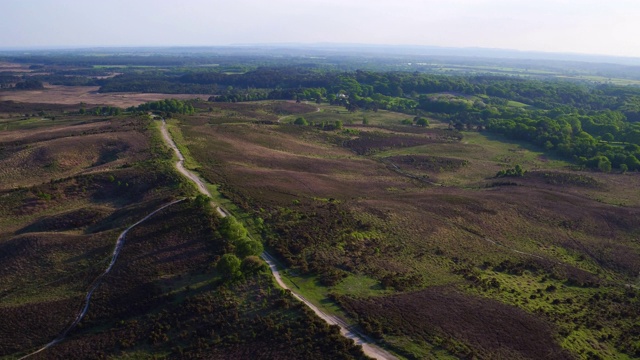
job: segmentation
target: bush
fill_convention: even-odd
[[[240,270],[241,262],[239,258],[233,254],[224,254],[218,262],[215,268],[220,272],[223,277],[228,278],[236,278],[242,275]]]
[[[420,117],[416,120],[416,125],[423,127],[428,127],[429,125],[429,123],[427,119]]]
[[[241,269],[244,274],[250,274],[265,271],[267,270],[267,265],[257,256],[248,256],[241,262]]]
[[[295,125],[298,125],[307,126],[308,124],[307,120],[303,117],[298,117],[294,122]]]
[[[239,222],[232,216],[227,216],[221,220],[221,222],[219,230],[222,236],[226,238],[229,241],[234,243],[242,239],[247,237],[248,233],[244,226]]]
[[[263,246],[260,242],[248,238],[244,238],[236,242],[235,246],[235,250],[236,254],[239,258],[243,259],[250,256],[255,256],[259,255],[264,251]]]
[[[523,177],[526,171],[521,167],[522,166],[518,164],[513,168],[499,171],[496,175],[497,178],[504,177]]]

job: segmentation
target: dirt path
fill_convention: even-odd
[[[373,341],[364,335],[354,330],[352,326],[348,324],[343,320],[336,316],[327,314],[321,310],[301,295],[294,292],[284,282],[278,269],[274,258],[266,252],[263,252],[262,257],[269,266],[277,282],[282,288],[290,290],[293,296],[302,302],[310,308],[321,318],[330,325],[339,325],[341,334],[346,337],[353,340],[357,345],[361,345],[365,354],[370,357],[377,359],[398,359],[386,351],[373,344]]]
[[[211,197],[211,195],[206,186],[200,177],[196,174],[188,170],[184,166],[184,158],[182,154],[177,147],[175,143],[172,139],[167,129],[166,125],[166,121],[162,118],[162,125],[161,130],[163,137],[165,141],[174,151],[178,158],[178,161],[175,166],[178,171],[193,182],[197,187],[199,192],[204,195]],[[226,217],[226,213],[220,206],[215,206],[217,211],[221,217]]]
[[[275,259],[265,251],[261,256],[270,268],[278,285],[284,289],[290,290],[293,296],[305,304],[327,323],[331,325],[338,325],[342,335],[354,341],[357,345],[361,345],[365,354],[370,357],[377,359],[397,359],[397,358],[374,344],[372,340],[365,336],[355,331],[352,327],[339,317],[327,314],[306,299],[301,295],[294,292],[282,279],[280,272],[277,267]],[[163,118],[161,131],[166,142],[175,152],[179,160],[176,164],[178,171],[194,182],[201,193],[210,197],[211,195],[201,179],[195,174],[184,168],[184,158],[169,134],[166,128],[166,123]],[[213,204],[221,217],[227,217],[227,212],[219,206]]]
[[[88,310],[92,296],[95,291],[103,281],[104,277],[110,273],[114,265],[124,244],[126,234],[133,228],[137,226],[165,208],[185,200],[186,199],[180,199],[169,203],[157,209],[123,231],[119,236],[116,241],[111,261],[105,271],[95,278],[86,294],[83,307],[77,315],[74,321],[55,339],[36,351],[22,357],[19,360],[25,359],[31,356],[39,353],[62,341],[70,331],[74,329],[83,318]]]

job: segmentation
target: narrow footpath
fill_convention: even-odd
[[[111,271],[117,260],[125,241],[127,233],[133,228],[144,222],[157,213],[166,208],[177,203],[184,201],[186,199],[179,199],[164,205],[149,214],[123,231],[117,239],[111,259],[110,263],[103,273],[96,277],[92,283],[85,297],[83,306],[72,323],[61,333],[53,340],[39,349],[20,358],[19,360],[25,359],[31,356],[39,353],[59,343],[65,339],[69,332],[73,330],[85,316],[89,308],[92,296],[104,279]]]
[[[311,309],[321,318],[330,325],[336,325],[340,327],[340,331],[342,335],[354,341],[357,345],[361,345],[365,354],[370,357],[383,360],[395,360],[397,358],[381,348],[375,345],[372,340],[364,335],[357,332],[348,324],[343,320],[336,316],[325,313],[301,295],[296,293],[284,282],[278,269],[274,258],[265,251],[261,255],[262,259],[267,263],[273,274],[278,285],[284,289],[291,291],[292,295]],[[176,165],[177,170],[195,183],[201,193],[210,197],[211,195],[204,183],[196,174],[184,168],[184,158],[169,133],[166,127],[166,123],[163,118],[161,130],[164,139],[168,146],[172,148],[178,157],[178,161]],[[224,209],[217,205],[213,204],[221,217],[226,217],[227,213]]]

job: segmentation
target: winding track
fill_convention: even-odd
[[[294,292],[283,280],[274,258],[265,251],[261,255],[262,259],[267,263],[273,274],[278,285],[284,289],[291,291],[292,295],[311,309],[321,318],[330,325],[336,325],[340,327],[340,331],[342,335],[354,341],[357,345],[361,345],[365,354],[370,357],[377,359],[383,359],[396,360],[397,358],[381,348],[375,345],[372,340],[364,335],[357,332],[354,328],[338,317],[325,313],[301,295]],[[196,174],[184,168],[184,158],[175,144],[166,128],[166,122],[162,118],[162,124],[161,131],[165,141],[174,151],[179,159],[176,165],[177,170],[195,183],[201,193],[210,197],[211,195],[204,183]],[[227,213],[223,208],[212,203],[221,217],[226,217]]]
[[[85,297],[84,304],[74,321],[56,338],[41,348],[20,358],[19,360],[24,359],[41,352],[62,341],[72,329],[73,330],[84,317],[89,307],[92,295],[102,282],[105,276],[109,274],[115,263],[124,244],[126,235],[131,229],[145,221],[165,208],[185,200],[186,199],[179,199],[164,205],[157,209],[123,231],[116,240],[116,242],[110,263],[103,273],[96,277],[92,283]]]

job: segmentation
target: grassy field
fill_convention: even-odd
[[[462,356],[526,358],[566,358],[595,356],[629,358],[635,357],[633,321],[627,315],[611,316],[611,311],[627,314],[637,313],[638,293],[625,285],[636,281],[640,262],[635,221],[638,215],[637,195],[631,196],[624,208],[608,200],[622,198],[637,186],[638,176],[576,172],[565,161],[547,156],[539,149],[484,133],[449,131],[438,125],[433,130],[399,126],[405,115],[383,112],[349,112],[322,104],[319,111],[304,109],[280,119],[282,123],[258,124],[249,119],[257,113],[256,105],[235,104],[233,110],[225,106],[194,117],[185,117],[177,124],[200,171],[236,209],[262,238],[287,270],[286,281],[324,309],[357,322],[364,331],[403,358]],[[301,115],[314,124],[339,120],[347,125],[344,130],[323,131],[315,127],[286,124]],[[406,328],[395,318],[405,316],[393,310],[396,302],[400,309],[417,306],[416,320],[425,325]],[[497,171],[520,165],[528,172],[521,178],[495,178]],[[507,332],[501,336],[483,338],[497,318]],[[461,311],[442,319],[437,317],[451,302]],[[468,312],[478,313],[476,326],[465,325]],[[533,315],[538,330],[518,329],[519,324],[530,323]],[[532,330],[539,339],[510,336]],[[368,118],[369,125],[361,126],[363,116]],[[493,309],[487,313],[473,309]],[[603,315],[592,318],[593,311]]]
[[[640,85],[640,80],[629,79],[617,78],[611,78],[600,76],[593,75],[589,75],[571,76],[557,75],[556,77],[563,79],[572,79],[585,80],[600,83],[608,83],[616,85],[624,86],[633,85],[635,86]]]
[[[457,186],[484,186],[483,181],[494,177],[498,171],[519,164],[529,171],[569,169],[569,163],[561,159],[555,159],[544,154],[542,150],[528,144],[505,139],[499,136],[487,133],[466,132],[462,141],[455,143],[440,143],[385,151],[375,154],[374,157],[381,158],[403,155],[425,155],[442,158],[450,158],[467,161],[467,164],[456,171],[439,171],[429,172],[428,176],[434,181],[444,185]]]
[[[620,78],[613,78],[595,75],[590,75],[584,72],[578,75],[568,75],[560,71],[545,70],[541,69],[518,68],[499,66],[492,66],[472,65],[474,66],[446,64],[448,65],[432,64],[423,64],[431,66],[432,71],[441,72],[449,74],[461,73],[474,74],[508,75],[534,78],[539,77],[568,79],[595,82],[598,83],[609,83],[623,86],[640,84],[640,80]]]

